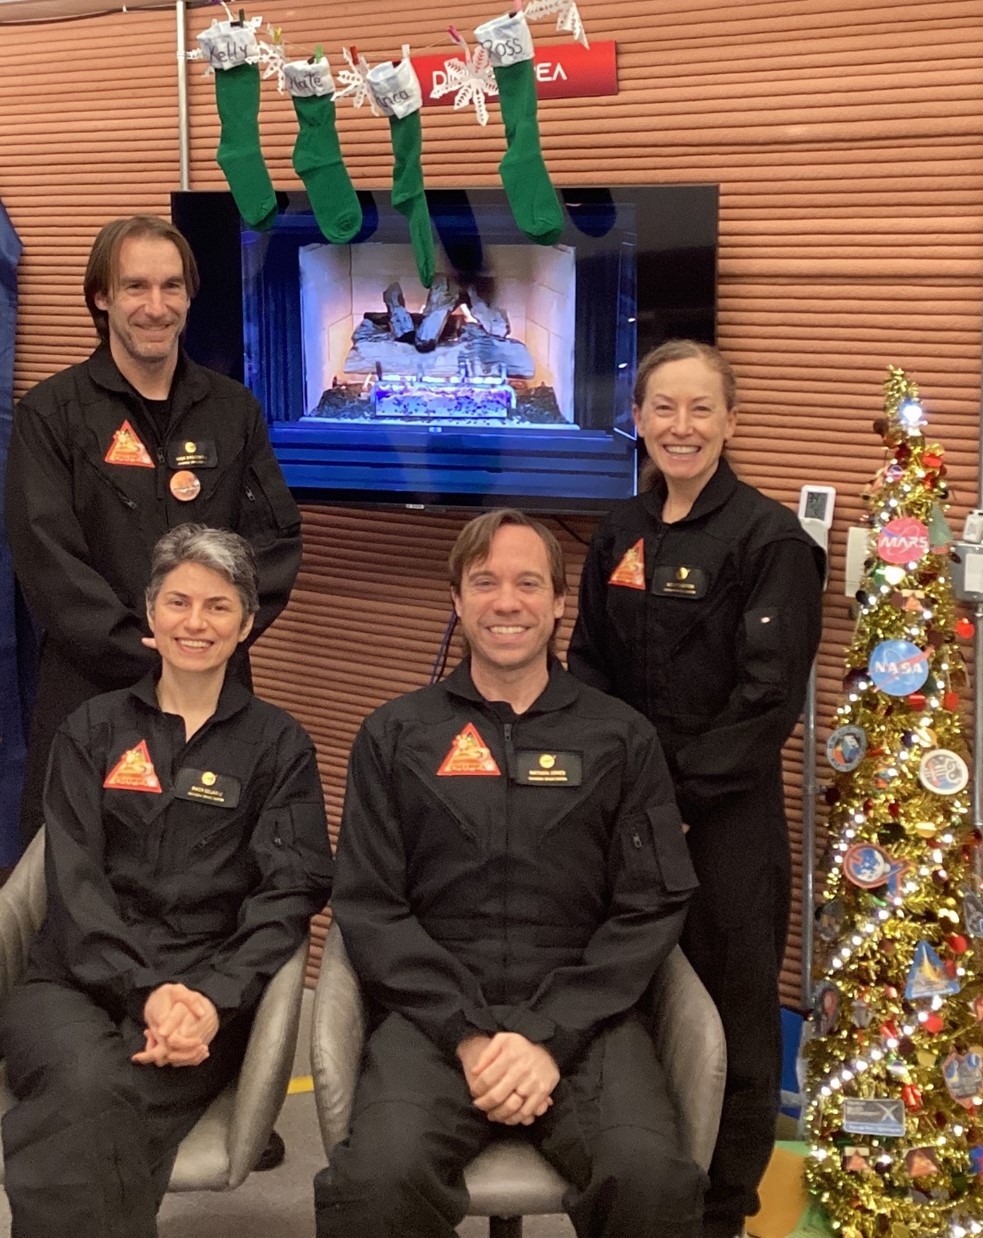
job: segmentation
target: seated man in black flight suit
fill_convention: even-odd
[[[561,549],[547,529],[517,511],[486,512],[465,526],[449,557],[452,594],[469,655],[445,681],[386,704],[366,720],[352,749],[332,908],[374,1013],[348,1137],[315,1180],[318,1238],[451,1238],[468,1205],[461,1170],[500,1134],[522,1131],[569,1182],[567,1208],[579,1238],[690,1238],[700,1232],[705,1174],[681,1152],[676,1120],[652,1043],[634,1008],[677,940],[695,881],[661,748],[653,727],[628,706],[573,679],[551,653],[554,630],[564,611],[565,576]]]

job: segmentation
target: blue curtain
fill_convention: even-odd
[[[17,269],[22,246],[4,207],[0,202],[0,866],[14,865],[22,850],[19,825],[19,803],[26,747],[27,693],[30,689],[21,677],[18,658],[18,629],[28,645],[22,664],[33,674],[34,656],[33,637],[25,611],[18,602],[11,559],[3,516],[3,489],[13,410],[13,375],[17,297]]]

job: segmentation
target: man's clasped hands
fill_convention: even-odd
[[[550,1053],[543,1047],[514,1032],[499,1032],[492,1036],[476,1034],[465,1039],[457,1048],[457,1055],[462,1064],[467,1084],[476,1106],[484,1112],[490,1120],[508,1125],[529,1125],[548,1110],[552,1103],[551,1095],[559,1080],[559,1071]]]

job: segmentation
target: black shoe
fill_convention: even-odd
[[[283,1138],[275,1130],[271,1133],[266,1147],[254,1167],[254,1171],[262,1171],[271,1170],[280,1166],[285,1161],[285,1146]]]

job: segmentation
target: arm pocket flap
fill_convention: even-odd
[[[664,886],[667,891],[675,893],[694,889],[699,884],[690,858],[678,811],[674,805],[646,809],[646,814],[650,824],[655,854]]]

